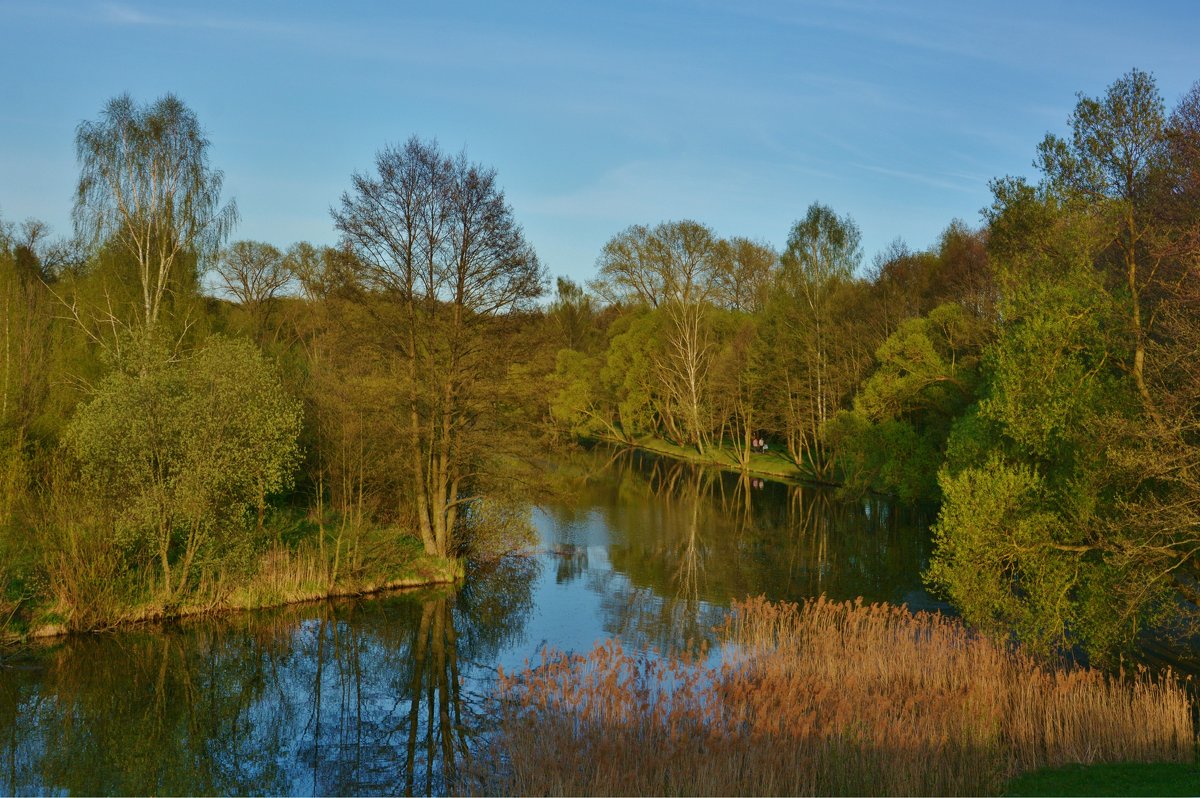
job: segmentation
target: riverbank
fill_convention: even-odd
[[[692,446],[681,446],[656,437],[643,437],[625,440],[598,436],[596,440],[615,445],[635,448],[678,460],[702,465],[711,466],[738,473],[778,480],[821,484],[808,470],[798,467],[784,451],[750,452],[748,463],[743,464],[738,454],[728,448],[715,446],[707,448],[703,456]]]
[[[149,578],[120,592],[97,594],[95,605],[83,606],[88,592],[57,591],[49,600],[29,607],[23,615],[13,614],[0,632],[0,642],[11,644],[78,633],[107,631],[167,620],[261,610],[316,601],[451,584],[464,578],[464,566],[461,560],[427,555],[415,538],[389,536],[390,530],[376,530],[365,534],[372,550],[379,551],[380,538],[386,539],[386,555],[363,558],[361,537],[350,547],[320,545],[310,540],[294,546],[275,543],[258,556],[254,568],[238,577],[225,572],[204,577],[184,598],[168,602],[159,598]]]

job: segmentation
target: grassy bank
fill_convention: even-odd
[[[1041,770],[1019,776],[1007,785],[1004,794],[1010,796],[1200,796],[1200,765],[1179,763],[1116,763],[1086,766],[1076,765]]]
[[[753,452],[744,466],[737,453],[731,448],[714,446],[706,448],[702,456],[694,446],[681,446],[659,438],[646,436],[629,441],[610,439],[601,439],[616,445],[630,446],[671,458],[688,462],[719,467],[724,469],[757,476],[794,481],[811,481],[811,473],[799,467],[783,451]]]
[[[0,616],[0,639],[11,642],[34,637],[47,637],[75,632],[100,631],[155,620],[253,610],[336,597],[359,595],[393,589],[452,583],[464,575],[461,561],[426,555],[419,540],[396,529],[317,528],[296,534],[295,528],[280,531],[262,550],[202,571],[185,593],[167,597],[158,582],[154,568],[131,569],[119,567],[102,546],[93,546],[72,557],[49,558],[36,575],[42,586],[41,594]]]
[[[501,727],[475,765],[469,789],[496,794],[1000,794],[1011,778],[1047,767],[1132,761],[1186,764],[1195,763],[1195,733],[1187,687],[1173,677],[1120,680],[1094,670],[1047,667],[1008,645],[969,632],[959,621],[935,614],[910,614],[902,608],[821,601],[796,606],[755,600],[737,606],[726,628],[724,661],[717,667],[683,655],[657,660],[631,655],[611,641],[586,656],[546,656],[540,665],[501,678],[495,708]]]

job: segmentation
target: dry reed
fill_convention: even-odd
[[[891,606],[832,602],[821,598],[800,605],[752,600],[736,605],[726,627],[723,663],[714,668],[688,656],[661,658],[631,655],[610,640],[586,656],[545,654],[542,663],[514,675],[501,674],[494,699],[499,725],[469,769],[461,789],[504,794],[919,794],[994,794],[1013,775],[1042,766],[1119,761],[1193,761],[1195,738],[1187,686],[1169,674],[1154,678],[1144,671],[1125,681],[1094,670],[1046,668],[1021,651],[966,630],[958,620]]]

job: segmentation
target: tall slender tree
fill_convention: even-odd
[[[132,257],[139,273],[141,306],[138,320],[148,331],[158,324],[165,298],[181,283],[194,283],[198,274],[181,274],[184,264],[197,262],[181,256],[189,253],[201,261],[216,253],[238,219],[235,203],[221,204],[222,172],[211,168],[208,162],[209,141],[204,137],[195,113],[171,93],[146,106],[137,105],[127,93],[108,101],[97,121],[84,121],[76,131],[76,149],[81,171],[73,213],[77,234],[96,248],[107,241]]]
[[[839,408],[842,398],[857,380],[837,367],[834,295],[839,286],[850,281],[861,260],[860,230],[849,216],[838,216],[830,207],[814,202],[791,229],[767,315],[765,356],[771,369],[779,372],[774,382],[777,392],[776,402],[783,410],[783,426],[790,455],[824,477],[831,463],[824,453],[823,429]]]

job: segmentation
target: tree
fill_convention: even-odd
[[[43,281],[51,278],[46,257],[53,252],[43,244],[48,228],[37,220],[26,220],[19,229],[0,218],[0,525],[11,525],[21,497],[26,496],[31,483],[27,448],[30,438],[39,437],[33,427],[43,411],[52,380],[52,314],[49,309],[50,297]]]
[[[731,443],[742,467],[748,469],[753,448],[752,443],[761,426],[759,422],[763,388],[761,373],[755,366],[755,350],[758,340],[754,316],[747,316],[726,311],[720,321],[730,331],[721,337],[724,343],[713,365],[714,416],[721,426],[717,439]]]
[[[1043,649],[1077,644],[1099,660],[1116,654],[1147,628],[1181,627],[1195,602],[1194,577],[1200,545],[1200,513],[1196,502],[1200,457],[1196,409],[1194,281],[1198,208],[1186,97],[1168,121],[1152,77],[1133,69],[1096,98],[1079,96],[1068,141],[1049,134],[1039,149],[1038,164],[1046,178],[1035,187],[1013,178],[995,182],[989,239],[1000,296],[997,339],[986,349],[981,401],[954,426],[939,482],[946,497],[936,531],[939,545],[929,575],[975,623],[1011,629]]]
[[[664,222],[652,228],[642,225],[632,226],[609,241],[601,254],[596,289],[612,303],[643,303],[666,317],[661,348],[655,353],[662,392],[668,410],[662,417],[670,435],[680,444],[693,444],[703,455],[709,430],[708,415],[710,369],[717,346],[708,316],[721,288],[721,267],[718,256],[718,241],[710,228],[691,220]]]
[[[813,202],[803,219],[797,221],[791,230],[766,315],[762,349],[765,365],[775,372],[776,403],[783,409],[783,425],[789,452],[798,463],[804,463],[820,476],[826,476],[831,464],[825,453],[823,430],[859,378],[858,368],[843,368],[840,362],[851,339],[836,337],[838,290],[850,284],[861,260],[860,233],[852,218],[839,216],[829,207]]]
[[[1155,314],[1146,305],[1151,296],[1148,290],[1156,278],[1157,265],[1146,249],[1153,244],[1155,222],[1145,205],[1156,172],[1165,163],[1166,121],[1163,101],[1150,74],[1134,69],[1109,86],[1102,98],[1081,96],[1069,121],[1072,130],[1070,141],[1048,134],[1040,146],[1037,164],[1045,174],[1051,190],[1067,202],[1082,200],[1103,218],[1117,253],[1126,292],[1133,345],[1129,370],[1148,409],[1155,406],[1145,380],[1146,345]]]
[[[904,501],[939,498],[936,476],[945,460],[946,443],[952,426],[977,399],[980,352],[991,330],[958,304],[943,304],[923,317],[907,319],[875,350],[876,370],[861,384],[853,400],[853,410],[839,412],[826,432],[841,469],[844,487],[856,490],[872,489],[896,495]]]
[[[287,267],[284,255],[276,247],[262,242],[248,241],[237,241],[221,252],[214,269],[226,290],[239,302],[249,315],[254,336],[261,341],[271,307],[278,294],[292,279],[292,273]]]
[[[0,430],[12,433],[15,439],[23,438],[42,407],[48,390],[52,314],[47,305],[49,298],[45,283],[54,279],[52,274],[64,247],[46,242],[49,229],[44,223],[29,218],[18,228],[0,219]]]
[[[645,225],[634,225],[610,239],[605,245],[597,263],[598,279],[591,285],[603,298],[612,303],[643,303],[655,309],[672,302],[688,305],[712,299],[718,283],[717,240],[710,228],[691,219],[677,222],[664,222],[652,228]]]
[[[718,303],[728,308],[747,313],[758,313],[764,305],[779,257],[775,250],[767,244],[741,237],[718,241],[716,257],[718,266]]]
[[[947,593],[972,624],[1010,631],[1045,652],[1077,644],[1099,660],[1131,640],[1141,626],[1161,609],[1167,582],[1151,577],[1169,555],[1162,547],[1143,547],[1124,507],[1136,494],[1113,466],[1113,458],[1125,445],[1120,430],[1139,410],[1137,389],[1129,377],[1111,366],[1123,343],[1119,331],[1120,306],[1101,289],[1101,277],[1086,260],[1039,270],[1042,275],[1007,288],[999,313],[1004,323],[985,352],[988,373],[977,407],[956,424],[949,441],[947,461],[938,476],[945,500],[934,532],[938,543],[927,578]]]
[[[187,593],[196,564],[206,558],[217,560],[246,547],[247,512],[257,508],[260,517],[267,496],[288,487],[298,456],[297,441],[301,420],[300,406],[283,391],[277,374],[251,343],[217,336],[209,339],[189,360],[171,361],[161,352],[142,352],[145,365],[112,373],[99,386],[91,400],[78,409],[65,437],[80,465],[84,481],[103,507],[115,509],[114,530],[123,544],[159,564],[163,599],[170,602]]]
[[[598,337],[595,326],[597,312],[592,298],[583,288],[569,279],[559,276],[556,282],[556,296],[547,313],[555,339],[564,347],[581,352],[590,349],[589,344]]]
[[[196,116],[180,99],[169,93],[148,106],[138,106],[127,93],[107,102],[99,120],[80,123],[76,135],[76,150],[81,169],[73,215],[78,236],[95,247],[111,241],[136,261],[141,290],[139,323],[149,330],[157,325],[165,297],[180,285],[194,284],[197,274],[183,274],[183,253],[202,260],[215,254],[238,218],[235,204],[220,205],[223,174],[208,165],[208,141],[203,135]]]
[[[480,498],[504,449],[504,434],[495,428],[504,411],[505,346],[512,343],[504,328],[542,293],[545,273],[516,221],[492,169],[441,153],[436,144],[413,138],[400,148],[388,147],[377,154],[374,174],[357,174],[332,216],[346,250],[356,258],[359,303],[369,311],[379,332],[378,349],[396,363],[404,416],[396,420],[409,461],[406,498],[427,553],[453,557],[465,541],[457,540],[464,507]]]

